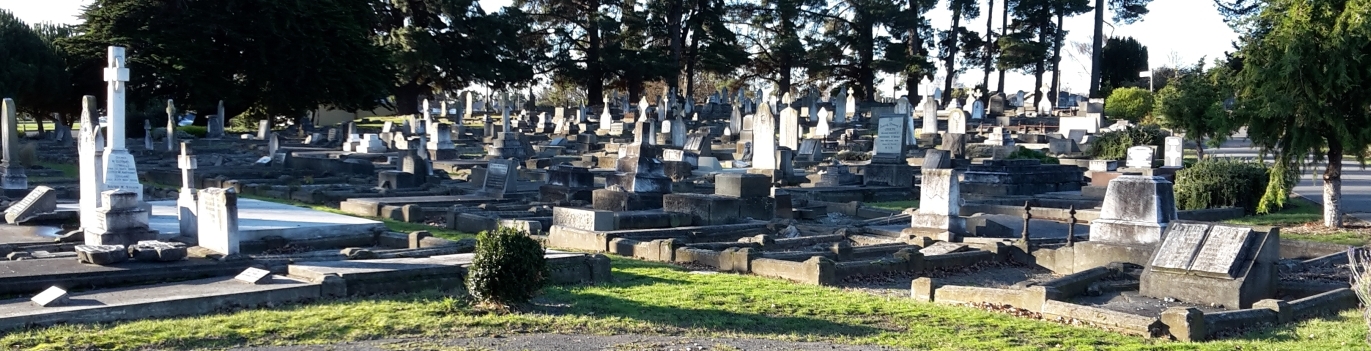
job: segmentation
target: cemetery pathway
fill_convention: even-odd
[[[1343,162],[1342,199],[1343,212],[1362,221],[1371,222],[1371,168],[1365,168],[1354,159],[1345,158]],[[1259,156],[1259,149],[1253,147],[1246,137],[1246,133],[1240,131],[1230,140],[1217,149],[1206,149],[1207,153],[1218,156],[1255,158]],[[1322,188],[1323,184],[1321,177],[1324,167],[1321,163],[1316,169],[1306,171],[1293,191],[1298,195],[1316,203],[1322,203]]]
[[[622,335],[516,334],[507,336],[464,338],[432,338],[376,340],[323,345],[279,346],[244,348],[232,349],[243,351],[323,351],[440,350],[510,350],[563,351],[618,350],[831,350],[846,351],[869,350],[893,350],[893,348],[878,346],[862,346],[756,339]]]

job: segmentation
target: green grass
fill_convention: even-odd
[[[910,208],[917,208],[919,204],[919,200],[907,200],[905,201],[897,201],[881,202],[865,203],[866,206],[874,207],[898,211]]]
[[[723,274],[694,274],[666,265],[615,258],[614,282],[597,286],[548,287],[538,301],[541,307],[530,307],[519,313],[493,313],[471,307],[464,298],[454,298],[435,292],[389,296],[352,298],[305,305],[290,305],[197,317],[138,321],[97,325],[67,325],[18,331],[0,337],[0,349],[68,350],[73,349],[106,349],[113,350],[219,348],[248,345],[329,344],[366,339],[417,337],[460,337],[534,333],[637,334],[712,337],[742,337],[887,346],[924,350],[1315,350],[1364,349],[1365,327],[1356,311],[1275,328],[1260,329],[1236,339],[1206,343],[1180,343],[1126,336],[1101,330],[1022,318],[971,308],[939,305],[745,275]]]
[[[1286,207],[1276,212],[1268,214],[1250,216],[1224,221],[1227,223],[1254,226],[1291,226],[1302,225],[1306,223],[1322,221],[1322,206],[1302,199],[1293,198],[1288,202]]]
[[[1354,232],[1343,231],[1332,233],[1288,233],[1284,232],[1280,233],[1281,239],[1308,241],[1328,243],[1341,245],[1358,246],[1358,247],[1371,245],[1371,237],[1365,234]]]
[[[403,222],[385,218],[367,217],[366,218],[383,222],[387,228],[393,231],[407,233],[417,231],[428,231],[435,236],[451,240],[460,240],[468,238],[475,238],[475,234],[446,229],[423,224]],[[258,200],[278,203],[307,208],[314,210],[355,217],[362,217],[350,214],[329,206],[310,204],[268,197],[263,197],[244,194],[240,194],[241,197]]]

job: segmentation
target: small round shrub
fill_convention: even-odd
[[[872,155],[868,152],[852,151],[842,151],[835,155],[835,159],[836,158],[841,161],[867,161],[872,159]]]
[[[197,138],[202,138],[206,137],[207,133],[207,127],[203,126],[181,126],[176,129],[179,131],[185,132]]]
[[[1097,159],[1120,160],[1126,159],[1127,149],[1134,146],[1141,146],[1152,145],[1162,149],[1166,134],[1157,125],[1141,125],[1127,128],[1123,130],[1111,131],[1097,134],[1090,143],[1090,157]]]
[[[1242,160],[1230,158],[1209,158],[1196,163],[1192,166],[1177,172],[1174,186],[1176,203],[1179,209],[1186,210],[1228,207],[1242,207],[1247,214],[1255,214],[1259,203],[1266,190],[1269,180],[1269,169],[1266,164],[1258,161]]]
[[[1150,115],[1154,105],[1153,94],[1148,90],[1135,87],[1123,87],[1125,88],[1116,89],[1107,97],[1105,104],[1105,115],[1112,118],[1123,119],[1136,123],[1142,121],[1144,117]]]
[[[478,301],[507,305],[527,302],[537,294],[549,277],[549,273],[544,255],[545,251],[538,242],[514,229],[502,227],[493,231],[486,231],[478,234],[475,255],[467,273],[467,286],[470,294]]]
[[[1005,159],[1033,159],[1040,160],[1042,164],[1060,164],[1060,162],[1057,158],[1049,156],[1045,153],[1041,151],[1028,149],[1020,145],[1016,150],[1008,155]]]
[[[33,143],[23,143],[18,150],[18,161],[21,166],[26,167],[31,167],[38,164],[37,146]]]

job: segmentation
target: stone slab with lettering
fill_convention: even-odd
[[[129,257],[124,245],[76,245],[73,250],[77,253],[78,262],[99,265],[107,265],[126,261]]]
[[[1173,221],[1141,275],[1139,289],[1140,295],[1157,298],[1171,298],[1188,303],[1213,306],[1229,309],[1249,308],[1257,301],[1275,297],[1280,280],[1276,267],[1280,257],[1279,231],[1274,228],[1259,231],[1252,228],[1218,223],[1186,221]]]
[[[103,190],[121,190],[136,194],[137,201],[142,201],[143,191],[143,187],[138,178],[138,174],[134,157],[125,150],[111,150],[107,149],[103,157]]]
[[[224,255],[234,255],[239,253],[239,244],[241,240],[238,224],[238,214],[237,195],[232,188],[209,188],[199,190],[197,216],[198,226],[197,226],[199,246]]]
[[[564,207],[554,207],[553,212],[552,224],[583,230],[594,231],[609,231],[615,229],[614,212]]]
[[[254,267],[250,267],[245,270],[235,277],[235,280],[254,285],[260,284],[269,279],[271,275],[270,271]]]
[[[69,300],[69,293],[65,290],[59,287],[54,286],[45,290],[31,299],[34,304],[41,307],[57,307],[66,304]]]
[[[1127,149],[1127,153],[1126,168],[1152,168],[1155,150],[1147,146],[1135,146]]]
[[[56,211],[56,193],[52,188],[45,186],[38,186],[22,199],[5,210],[5,219],[8,224],[20,224],[40,214],[49,213]]]
[[[514,185],[517,179],[517,165],[514,161],[508,160],[491,160],[488,164],[485,178],[482,190],[483,194],[497,198],[503,198],[505,193],[509,191]]]
[[[880,118],[878,126],[878,134],[875,142],[873,146],[875,153],[872,160],[873,163],[904,163],[904,153],[906,145],[906,139],[909,136],[905,132],[906,126],[910,118],[897,116],[887,116]]]

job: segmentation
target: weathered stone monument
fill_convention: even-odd
[[[906,140],[910,137],[906,127],[911,123],[909,116],[889,115],[880,118],[878,126],[878,135],[873,147],[875,152],[870,163],[865,166],[865,176],[863,181],[865,185],[873,185],[903,187],[912,187],[914,175],[912,167],[908,165],[905,159],[905,151],[908,146]]]
[[[217,106],[217,113],[208,118],[206,138],[213,139],[218,139],[223,137],[224,133],[224,124],[226,119],[223,102],[221,99]]]
[[[965,234],[965,219],[959,216],[961,203],[959,182],[960,183],[959,171],[951,167],[949,153],[941,150],[934,150],[929,153],[921,170],[922,174],[920,193],[920,201],[918,209],[911,214],[911,228],[940,230],[956,234]]]
[[[198,232],[198,246],[226,255],[238,254],[241,239],[238,226],[238,216],[237,195],[232,188],[208,188],[199,191],[199,206],[197,210]]]
[[[481,193],[485,195],[498,199],[503,199],[506,193],[511,191],[516,183],[518,174],[517,165],[514,161],[508,160],[497,159],[491,160],[487,163],[486,174],[482,186]]]
[[[4,215],[6,223],[13,224],[19,224],[34,218],[40,215],[54,212],[56,208],[57,193],[51,188],[46,186],[38,186],[22,199],[12,205],[4,211]]]
[[[1179,137],[1172,136],[1165,138],[1164,163],[1164,167],[1173,168],[1179,168],[1183,167],[1184,156],[1183,139]]]
[[[166,146],[166,150],[170,151],[175,150],[176,138],[175,132],[177,125],[177,110],[172,99],[168,99],[166,111],[168,119],[166,127],[166,137],[165,142]]]
[[[1214,223],[1178,221],[1170,224],[1163,239],[1143,271],[1139,286],[1141,295],[1157,298],[1170,298],[1193,304],[1203,304],[1231,309],[1250,308],[1255,302],[1276,296],[1279,279],[1276,265],[1280,259],[1280,244],[1278,230],[1259,231],[1246,227]]]
[[[96,108],[97,101],[95,96],[85,95],[82,100],[83,104],[78,142],[79,196],[79,214],[83,228],[88,228],[94,225],[94,212],[100,205],[100,194],[103,190],[103,157],[102,153],[105,142],[99,123]]]
[[[138,178],[135,159],[125,148],[125,98],[127,91],[126,83],[129,79],[129,72],[125,65],[125,47],[112,46],[108,48],[109,66],[104,71],[104,78],[107,83],[107,107],[106,112],[108,116],[107,137],[108,144],[102,157],[103,165],[101,191],[121,190],[134,194],[136,203],[142,201],[143,187]],[[106,208],[110,204],[101,204]]]
[[[196,217],[198,206],[196,199],[195,171],[198,167],[198,162],[189,142],[181,142],[181,153],[178,157],[178,166],[182,174],[182,186],[179,192],[177,202],[177,212],[180,235],[193,238],[197,237],[198,221]]]
[[[4,190],[4,195],[12,198],[22,196],[28,191],[27,176],[23,166],[19,164],[17,157],[20,148],[18,131],[17,108],[11,98],[5,98],[0,104],[0,111],[3,115],[3,134],[0,134],[3,139],[3,146],[0,162],[0,171],[3,171],[3,175],[0,179],[0,189]]]
[[[157,240],[157,232],[149,229],[149,221],[150,211],[142,206],[136,194],[122,189],[113,189],[101,193],[101,207],[95,210],[93,215],[94,225],[84,228],[84,241],[86,245],[131,245],[143,240]]]
[[[1176,214],[1173,184],[1161,177],[1126,174],[1109,181],[1099,219],[1092,221],[1090,237],[1092,241],[1127,245],[1154,244],[1160,241],[1170,222],[1176,220]]]
[[[752,146],[753,153],[751,169],[749,172],[765,174],[769,176],[773,174],[777,166],[776,152],[777,148],[776,137],[776,121],[771,112],[770,104],[763,103],[758,109],[752,124]]]
[[[1148,169],[1152,168],[1155,155],[1155,150],[1148,146],[1135,146],[1127,149],[1126,167],[1129,168]]]

